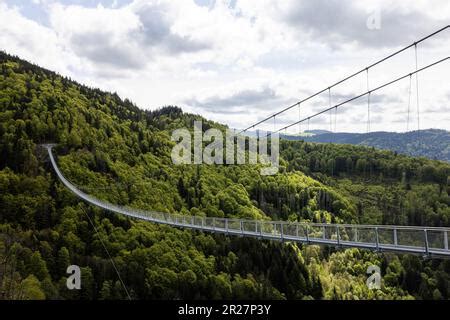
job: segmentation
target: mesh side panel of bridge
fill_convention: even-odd
[[[66,179],[59,169],[53,155],[52,150],[53,145],[44,145],[47,149],[53,167],[58,177],[64,185],[78,197],[91,204],[109,211],[152,222],[204,231],[274,240],[291,241],[314,244],[322,244],[345,247],[363,248],[381,251],[393,251],[397,252],[421,254],[432,256],[450,257],[449,242],[448,234],[450,233],[450,228],[440,227],[405,226],[383,225],[330,224],[314,223],[304,223],[280,221],[270,221],[191,216],[143,210],[115,205],[98,199],[83,192]]]

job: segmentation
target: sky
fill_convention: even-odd
[[[236,128],[246,127],[328,86],[352,73],[450,23],[450,2],[446,0],[406,0],[400,1],[378,0],[355,1],[345,0],[157,0],[66,0],[62,1],[44,0],[0,0],[0,49],[88,85],[116,93],[135,102],[140,108],[153,110],[167,105],[177,105],[187,112],[192,112]],[[367,96],[321,116],[286,130],[291,134],[308,129],[321,129],[343,132],[396,131],[417,130],[420,115],[419,129],[438,128],[450,130],[450,59],[419,74],[418,79],[413,76],[372,94],[368,106]],[[263,130],[277,129],[415,70],[415,52],[413,48],[315,98],[259,126]],[[416,47],[418,68],[448,56],[450,52],[450,28]]]

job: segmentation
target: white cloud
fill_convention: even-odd
[[[56,35],[52,30],[22,16],[17,8],[9,8],[5,3],[0,3],[0,47],[10,53],[18,55],[23,58],[49,68],[62,72],[68,72],[68,67],[65,60],[67,54],[61,45]]]
[[[117,92],[122,96],[130,98],[143,108],[154,108],[169,104],[178,104],[185,109],[234,126],[245,126],[269,114],[330,84],[438,27],[450,16],[450,3],[444,0],[416,1],[368,0],[363,3],[354,1],[305,1],[238,0],[232,6],[228,0],[213,1],[210,6],[199,6],[192,0],[136,0],[128,4],[91,7],[62,4],[55,1],[34,1],[48,16],[45,25],[40,23],[42,16],[33,20],[33,13],[25,15],[26,3],[18,9],[0,1],[0,46],[6,51],[91,85]],[[449,67],[421,75],[421,99],[424,113],[437,108],[433,113],[442,115],[443,102],[447,101],[445,84],[441,79],[449,72]],[[373,87],[414,68],[414,52],[408,51],[398,58],[370,71],[370,86]],[[389,111],[405,107],[406,82],[397,87],[380,92],[379,115],[389,122]],[[424,65],[449,54],[450,46],[450,30],[436,41],[419,46],[419,64]],[[334,101],[365,90],[365,74],[331,91]],[[367,17],[377,8],[381,10],[381,30],[368,30],[365,24]],[[302,106],[303,115],[327,104],[326,94]],[[338,112],[338,116],[361,111],[360,118],[365,114],[364,102]],[[449,127],[445,121],[425,120],[423,127]],[[296,109],[279,118],[279,124],[299,117]],[[358,127],[348,123],[348,130],[365,130]],[[393,124],[392,129],[402,130],[404,126]],[[325,125],[329,120],[319,120]]]

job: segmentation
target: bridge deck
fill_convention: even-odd
[[[450,228],[438,227],[379,225],[332,224],[253,220],[190,216],[143,210],[114,205],[91,196],[83,192],[65,178],[59,169],[53,155],[52,150],[53,145],[43,145],[47,149],[53,167],[58,177],[65,186],[81,199],[91,204],[112,212],[147,221],[179,227],[210,232],[221,233],[229,235],[254,237],[262,239],[285,241],[291,241],[314,244],[321,244],[345,247],[365,248],[380,251],[390,251],[420,254],[431,256],[450,257],[449,242],[448,236]]]

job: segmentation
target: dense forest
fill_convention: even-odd
[[[332,132],[324,130],[316,130],[319,132],[313,134],[300,136],[286,135],[285,138],[289,140],[302,140],[308,142],[332,143],[359,145],[374,147],[378,149],[382,149],[389,150],[416,157],[426,157],[430,159],[439,160],[450,162],[450,132],[445,130],[435,129],[426,129],[426,130],[403,132],[405,133],[387,132],[351,133]]]
[[[225,130],[225,126],[182,111],[173,105],[154,111],[145,111],[117,95],[88,87],[4,53],[0,54],[0,299],[383,299],[450,299],[450,260],[425,260],[418,256],[387,254],[355,249],[348,250],[207,234],[148,223],[109,213],[82,203],[58,181],[51,168],[46,153],[38,144],[48,142],[57,143],[58,163],[64,174],[84,191],[116,204],[165,212],[211,216],[327,222],[419,224],[446,226],[450,224],[449,163],[415,158],[367,147],[288,141],[281,141],[281,171],[275,176],[261,176],[256,165],[172,165],[170,154],[175,143],[169,138],[173,129],[183,127],[192,128],[194,120],[203,120],[203,130],[213,127]],[[66,267],[71,264],[80,265],[82,273],[82,290],[68,290],[66,286]],[[381,268],[383,278],[381,290],[369,290],[365,284],[367,266],[376,264]]]

